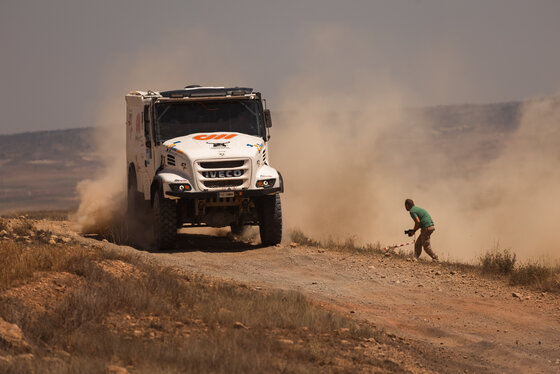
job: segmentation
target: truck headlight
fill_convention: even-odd
[[[176,192],[186,192],[191,190],[193,188],[187,183],[172,183],[174,184],[170,184],[171,191]]]
[[[258,180],[256,184],[256,187],[261,188],[268,188],[274,186],[276,179],[274,178],[272,179]]]

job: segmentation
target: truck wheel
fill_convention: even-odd
[[[164,198],[159,190],[154,193],[153,208],[153,226],[155,246],[159,250],[172,249],[174,248],[177,235],[177,206],[175,201]]]
[[[268,246],[279,244],[282,238],[282,218],[281,201],[279,193],[274,195],[263,197],[261,201],[260,234],[262,244]]]
[[[130,168],[128,175],[128,179],[127,186],[128,184],[127,193],[127,213],[128,217],[132,218],[136,218],[138,214],[142,212],[142,208],[144,204],[143,198],[142,194],[138,192],[137,185],[137,179],[136,174],[134,168]]]
[[[242,235],[245,231],[247,227],[247,226],[235,223],[235,224],[230,225],[231,230],[232,234],[237,236]]]

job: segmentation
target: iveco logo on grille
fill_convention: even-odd
[[[225,178],[240,177],[244,174],[243,170],[228,170],[226,171],[206,171],[202,172],[202,175],[206,178]]]

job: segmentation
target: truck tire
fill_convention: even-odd
[[[130,169],[129,167],[127,186],[127,216],[130,218],[134,218],[138,216],[138,213],[142,213],[143,209],[144,202],[142,194],[138,192],[137,185],[137,179],[135,170],[132,166]]]
[[[231,225],[230,224],[231,232],[232,234],[238,236],[242,235],[246,230],[247,226],[240,224],[236,223]]]
[[[266,246],[272,246],[280,243],[282,238],[282,217],[281,200],[279,194],[262,197],[260,211],[261,209],[260,226],[260,235],[262,244]]]
[[[177,235],[177,206],[174,200],[165,199],[162,195],[161,191],[157,190],[154,194],[152,208],[153,206],[153,230],[155,246],[157,250],[170,250],[174,248]]]

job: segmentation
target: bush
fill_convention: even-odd
[[[510,283],[513,285],[534,285],[539,289],[545,291],[555,291],[560,290],[560,267],[555,268],[538,263],[529,263],[518,267],[510,274]]]
[[[313,247],[318,247],[322,244],[320,242],[310,238],[304,233],[300,230],[299,229],[295,229],[290,232],[292,242],[302,245],[305,245]]]
[[[479,259],[482,272],[486,274],[508,276],[510,285],[518,285],[531,286],[543,291],[551,291],[555,292],[560,291],[560,266],[556,266],[546,265],[539,262],[530,262],[516,266],[516,255],[508,250],[502,250],[497,248],[484,254]]]
[[[516,261],[516,254],[511,252],[507,249],[501,250],[497,248],[484,254],[479,258],[481,267],[483,273],[492,274],[506,275],[510,274],[514,269]]]

